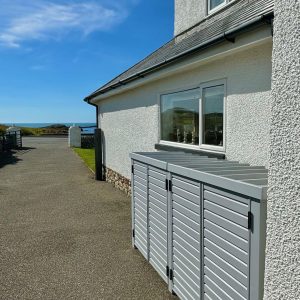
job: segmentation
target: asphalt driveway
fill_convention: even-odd
[[[67,147],[67,140],[63,138],[24,138],[25,149],[4,160],[0,158],[0,299],[159,299],[173,299],[167,289],[166,285],[138,252],[131,247],[130,199],[107,183],[95,182],[92,174],[74,152]]]

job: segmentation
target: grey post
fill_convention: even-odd
[[[95,145],[95,179],[99,181],[103,181],[104,180],[103,171],[103,165],[102,146],[102,133],[101,129],[97,128],[94,133]]]

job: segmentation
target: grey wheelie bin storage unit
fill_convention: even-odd
[[[258,300],[262,299],[263,291],[265,236],[267,176],[267,170],[263,167],[255,167],[231,161],[190,154],[174,152],[153,152],[149,153],[132,153],[132,220],[133,246],[139,250],[165,281],[169,285],[169,290],[177,294],[180,299],[242,299]]]

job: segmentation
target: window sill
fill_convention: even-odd
[[[159,143],[161,144],[155,144],[155,149],[157,150],[175,152],[180,152],[196,154],[202,156],[206,156],[221,159],[225,159],[225,154],[207,150],[197,149],[191,149],[182,147],[167,145],[163,144]]]

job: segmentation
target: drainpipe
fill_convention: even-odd
[[[104,171],[103,160],[103,147],[102,142],[103,144],[102,137],[102,131],[100,127],[99,129],[99,117],[98,115],[99,109],[98,105],[95,104],[90,102],[88,99],[87,103],[95,107],[96,109],[96,125],[97,127],[94,134],[95,148],[95,168],[96,166],[95,175],[95,179],[99,181],[105,181]]]
[[[96,126],[98,129],[99,125],[99,116],[98,115],[99,109],[98,105],[91,103],[90,100],[85,101],[90,105],[95,107],[96,109]]]

